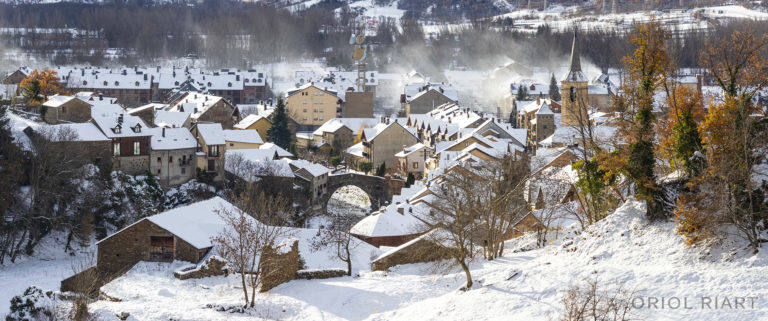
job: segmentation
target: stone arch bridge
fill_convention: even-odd
[[[367,193],[371,202],[371,209],[376,210],[391,200],[393,195],[399,194],[404,185],[405,181],[397,179],[392,179],[356,173],[344,173],[342,174],[333,174],[329,175],[327,185],[327,191],[323,196],[320,203],[326,211],[328,202],[333,194],[340,188],[346,186],[355,186]]]

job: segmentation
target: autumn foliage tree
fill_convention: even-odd
[[[703,145],[702,140],[698,126],[704,121],[704,113],[702,93],[691,90],[681,86],[675,86],[668,97],[667,102],[668,109],[665,118],[659,121],[659,134],[661,142],[660,148],[660,155],[669,161],[670,169],[683,171],[688,178],[697,176],[704,167],[704,158],[702,153]]]
[[[23,90],[23,94],[28,103],[34,105],[38,105],[48,99],[48,97],[57,94],[68,94],[63,85],[59,80],[57,72],[49,69],[45,69],[41,71],[35,69],[25,78],[21,81],[20,86]]]
[[[656,163],[654,152],[655,130],[654,131],[655,117],[653,113],[654,103],[654,94],[657,87],[665,81],[670,62],[666,49],[666,42],[669,37],[668,32],[657,22],[653,21],[635,26],[631,42],[635,48],[634,53],[622,58],[629,74],[623,86],[624,93],[622,105],[625,109],[624,113],[629,116],[623,130],[628,147],[625,172],[634,185],[636,197],[648,203],[647,216],[652,219],[662,218],[664,212],[660,198],[654,170]]]
[[[760,238],[768,222],[768,204],[765,200],[766,184],[760,169],[764,167],[768,158],[768,122],[754,102],[755,94],[768,86],[768,40],[766,36],[759,37],[748,31],[736,30],[729,37],[713,41],[703,54],[702,64],[709,69],[715,82],[723,91],[723,101],[712,104],[701,127],[707,164],[706,169],[701,176],[690,183],[691,193],[681,196],[676,213],[679,224],[678,231],[687,237],[689,242],[698,242],[716,234],[724,224],[735,227],[748,242],[755,253],[766,239]]]

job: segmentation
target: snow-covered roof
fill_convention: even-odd
[[[276,151],[267,149],[238,149],[236,150],[229,150],[225,153],[226,159],[225,166],[225,170],[249,182],[255,181],[264,176],[289,177],[294,177],[293,171],[286,159],[279,159],[275,160]]]
[[[56,95],[50,97],[47,101],[43,103],[43,107],[44,106],[52,108],[57,108],[75,98],[74,96],[69,96],[56,94]]]
[[[242,119],[241,121],[234,125],[234,128],[239,129],[245,129],[257,122],[259,120],[263,118],[269,120],[268,118],[262,115],[252,114],[250,114]]]
[[[330,172],[330,169],[320,164],[315,163],[311,162],[301,159],[295,160],[288,160],[289,164],[297,169],[304,169],[308,171],[312,176],[317,177]]]
[[[183,127],[181,128],[155,128],[151,129],[154,133],[151,139],[151,148],[154,150],[164,150],[187,149],[197,148],[197,142],[195,138],[188,129]]]
[[[225,137],[220,123],[198,123],[196,126],[197,130],[204,141],[206,145],[225,145]]]
[[[404,89],[404,93],[406,101],[409,102],[413,100],[431,90],[434,90],[444,95],[448,98],[454,101],[458,101],[458,91],[449,84],[443,83],[414,83],[406,85]]]
[[[128,137],[151,136],[153,132],[150,129],[139,117],[131,115],[118,106],[106,105],[99,105],[93,107],[91,111],[91,117],[96,124],[107,137],[111,138]]]
[[[159,127],[183,127],[186,121],[189,119],[191,112],[183,112],[160,110],[155,110],[155,125]]]
[[[263,144],[263,141],[259,134],[257,130],[223,130],[225,141],[230,142],[250,143],[255,144]]]
[[[223,99],[222,97],[212,95],[190,92],[184,97],[176,101],[168,110],[178,112],[189,112],[192,119],[196,119],[198,118],[214,105]]]
[[[401,151],[395,154],[396,157],[405,157],[414,153],[426,147],[424,144],[419,142],[411,146],[409,146],[405,148]]]
[[[218,235],[226,231],[227,225],[219,214],[223,211],[239,211],[234,205],[217,196],[208,200],[202,201],[173,209],[148,217],[136,222],[125,228],[97,242],[100,243],[142,221],[147,220],[155,224],[198,249],[203,249],[213,247],[211,240]],[[246,216],[251,220],[250,216]]]
[[[294,156],[294,155],[277,145],[271,142],[267,142],[258,147],[260,148],[258,149],[268,150],[272,150],[276,151],[279,158],[289,158]]]
[[[70,131],[76,135],[73,140],[76,141],[106,141],[110,140],[92,123],[70,123],[68,124],[60,124],[48,126],[53,130],[59,132],[62,130]],[[55,136],[52,138],[56,138]]]
[[[404,210],[402,214],[399,213],[396,204],[390,204],[390,205],[365,217],[351,228],[349,232],[353,234],[370,237],[394,236],[414,234],[418,233],[421,227],[420,222],[417,218],[410,214],[408,210]]]
[[[359,157],[363,157],[363,155],[364,147],[362,141],[358,143],[353,145],[348,148],[347,147],[346,153]]]

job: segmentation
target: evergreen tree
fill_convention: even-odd
[[[288,149],[291,144],[292,136],[288,126],[288,121],[285,109],[285,105],[282,98],[278,98],[277,104],[272,116],[272,125],[267,132],[268,139],[282,148]]]
[[[408,173],[407,180],[406,178],[405,186],[406,188],[409,187],[414,184],[415,180],[415,175],[414,177],[413,173]]]
[[[560,101],[561,99],[559,85],[558,87],[557,81],[554,75],[552,73],[549,88],[549,95],[551,100],[556,101]]]
[[[516,96],[516,100],[520,101],[524,101],[527,100],[528,96],[528,91],[526,86],[522,84],[521,83],[518,87]]]
[[[360,161],[357,166],[359,170],[367,174],[372,170],[372,163],[370,162],[364,161]]]
[[[386,164],[384,161],[378,168],[376,172],[376,176],[378,176],[382,177],[385,175],[386,171]]]
[[[512,127],[516,128],[517,127],[516,122],[516,116],[514,111],[511,111],[509,117],[509,122],[512,126]]]

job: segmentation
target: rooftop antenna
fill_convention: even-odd
[[[365,61],[367,54],[367,46],[365,40],[365,24],[361,23],[357,34],[352,34],[349,41],[351,46],[352,45],[356,46],[353,52],[353,58],[357,67],[357,71],[356,88],[358,92],[365,92],[366,76],[366,66]]]

